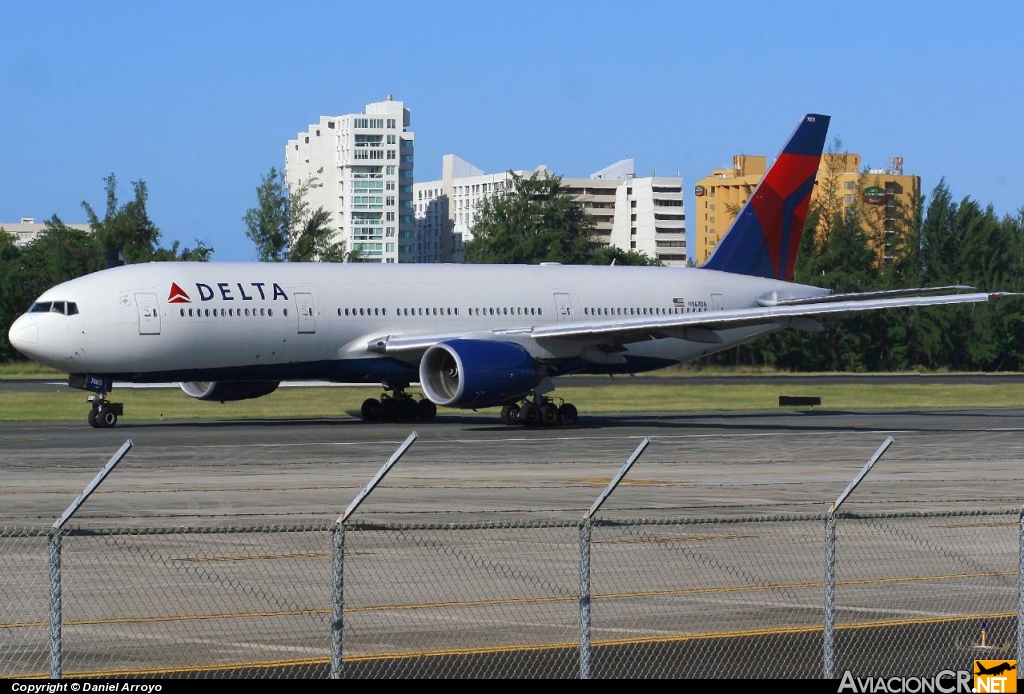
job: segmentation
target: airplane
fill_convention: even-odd
[[[974,661],[978,671],[974,674],[979,675],[1001,675],[1002,673],[1016,669],[1016,664],[1011,665],[1009,662],[1005,662],[987,669],[981,665],[981,661]]]
[[[576,424],[577,407],[552,397],[553,377],[571,374],[635,374],[687,362],[786,328],[821,332],[819,318],[846,313],[915,306],[986,302],[1007,294],[964,292],[968,287],[943,287],[844,294],[791,281],[830,118],[808,113],[800,123],[709,259],[699,268],[614,266],[308,263],[217,263],[161,262],[114,267],[65,282],[44,292],[9,329],[10,344],[33,360],[69,373],[68,385],[93,392],[88,423],[97,428],[115,427],[124,405],[108,400],[114,382],[176,382],[192,398],[224,402],[270,395],[283,379],[382,384],[383,395],[363,401],[360,414],[365,421],[434,420],[438,406],[472,409],[501,406],[501,422],[528,426]],[[418,382],[424,394],[418,400],[405,390]]]

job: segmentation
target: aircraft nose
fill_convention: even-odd
[[[39,342],[39,330],[38,325],[35,319],[26,315],[18,318],[11,327],[8,335],[10,343],[13,347],[27,356],[31,356],[37,347]]]

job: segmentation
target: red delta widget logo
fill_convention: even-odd
[[[200,283],[195,283],[198,300],[202,302],[210,301],[218,298],[223,301],[235,301],[270,300],[275,301],[279,299],[288,300],[288,296],[279,284],[262,282],[242,283],[219,282],[212,284]],[[168,297],[168,303],[172,304],[183,303],[193,303],[190,295],[176,283],[172,282]]]

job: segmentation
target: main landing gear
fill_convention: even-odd
[[[91,408],[88,417],[88,422],[91,427],[96,428],[111,428],[115,427],[119,416],[123,416],[123,404],[110,402],[106,398],[104,393],[100,395],[92,396],[88,399],[91,404]]]
[[[577,422],[578,416],[577,408],[572,404],[564,402],[560,405],[556,405],[552,398],[544,396],[534,396],[532,400],[525,400],[520,404],[508,404],[502,407],[501,414],[501,423],[508,425],[521,424],[528,427],[545,426],[572,426]]]
[[[429,422],[435,419],[437,412],[437,406],[425,397],[417,401],[414,397],[404,392],[407,385],[391,386],[385,383],[385,391],[392,391],[383,393],[380,399],[368,398],[362,404],[360,413],[364,422],[390,421],[418,421]]]

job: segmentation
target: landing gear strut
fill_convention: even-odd
[[[503,406],[501,412],[501,423],[508,425],[521,424],[528,427],[545,426],[572,426],[577,422],[578,416],[577,408],[571,404],[563,401],[561,405],[556,405],[553,398],[541,395],[535,395],[530,399],[526,399],[520,404],[513,403]]]
[[[92,396],[88,399],[91,403],[91,408],[88,417],[88,422],[92,428],[113,428],[117,423],[118,417],[123,415],[123,404],[111,402],[106,399],[105,394]]]
[[[367,422],[388,421],[412,421],[419,420],[425,422],[431,421],[436,417],[437,409],[435,404],[426,398],[422,398],[418,401],[405,392],[406,384],[391,385],[384,383],[385,390],[380,399],[368,398],[362,404],[360,413],[363,420]]]

